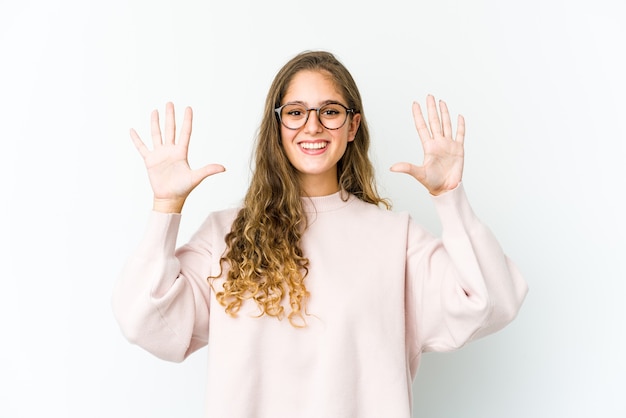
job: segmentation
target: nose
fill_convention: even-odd
[[[305,123],[305,131],[308,133],[317,133],[322,130],[322,126],[318,117],[318,110],[313,108],[311,109],[307,109],[308,114],[307,119]]]

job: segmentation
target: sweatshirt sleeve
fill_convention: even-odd
[[[208,333],[210,288],[206,279],[210,275],[211,249],[200,230],[186,245],[176,251],[176,242],[180,221],[180,214],[151,213],[146,230],[137,248],[124,265],[113,290],[112,301],[113,312],[123,334],[130,342],[143,348],[161,359],[177,362],[184,360],[188,355],[207,344]]]
[[[409,316],[409,334],[413,336],[417,352],[455,350],[476,339],[498,331],[515,318],[527,293],[527,285],[520,272],[505,254],[493,234],[475,215],[469,204],[462,183],[457,188],[433,199],[442,224],[442,239],[424,239],[425,232],[412,222],[409,233],[407,268]]]

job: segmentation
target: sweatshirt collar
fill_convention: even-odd
[[[302,197],[303,208],[305,213],[316,213],[327,212],[341,209],[352,203],[356,198],[355,196],[345,191],[342,190],[330,195],[315,197]]]

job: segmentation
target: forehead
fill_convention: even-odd
[[[344,98],[331,75],[324,71],[320,71],[302,70],[295,74],[288,85],[288,86],[282,102],[299,101],[312,105],[316,105],[329,100],[343,101]]]

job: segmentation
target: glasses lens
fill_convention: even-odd
[[[297,129],[304,125],[305,121],[307,117],[307,112],[305,107],[301,105],[295,104],[288,104],[283,107],[280,115],[282,123],[288,128],[293,129]]]
[[[347,118],[347,113],[346,109],[342,106],[338,104],[329,104],[322,107],[319,112],[320,118],[320,123],[328,129],[337,129],[343,126]]]

